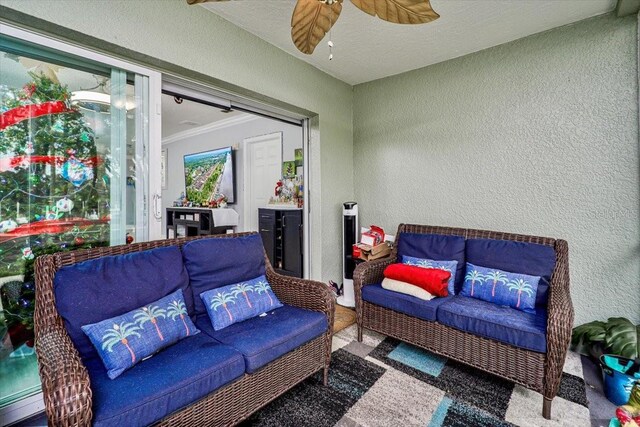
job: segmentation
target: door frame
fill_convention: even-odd
[[[227,108],[299,126],[302,128],[303,168],[304,183],[303,192],[304,196],[303,213],[303,241],[304,247],[303,278],[309,279],[311,274],[310,261],[312,255],[311,218],[311,181],[313,177],[311,171],[311,131],[320,131],[316,122],[311,126],[310,116],[283,109],[261,101],[253,100],[244,95],[233,93],[199,81],[168,73],[163,73],[161,87],[180,93],[188,94],[194,100],[199,100],[213,104],[222,108]]]
[[[0,34],[15,38],[32,44],[41,46],[103,64],[142,76],[148,77],[148,104],[149,114],[147,144],[142,148],[148,155],[147,175],[142,178],[146,181],[142,186],[147,189],[143,199],[148,224],[147,235],[148,240],[162,239],[161,221],[157,216],[156,196],[161,194],[159,179],[151,179],[155,176],[161,176],[159,167],[161,148],[161,114],[160,103],[162,74],[157,71],[101,53],[59,40],[53,37],[47,36],[2,22],[0,22]],[[29,417],[44,410],[43,394],[39,392],[0,409],[0,419],[5,423],[10,424]],[[140,172],[144,174],[145,170],[143,167]]]
[[[251,213],[249,207],[251,197],[248,191],[251,174],[250,168],[248,167],[249,155],[249,146],[258,143],[274,139],[276,135],[279,137],[280,145],[280,163],[282,163],[283,155],[283,131],[275,132],[246,138],[242,141],[243,147],[243,190],[244,194],[243,201],[244,205],[243,212],[243,221],[246,232],[251,217]]]

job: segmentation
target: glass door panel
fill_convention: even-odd
[[[100,67],[53,60],[46,61],[35,55],[25,56],[8,49],[0,49],[0,200],[0,408],[40,391],[40,386],[33,344],[33,318],[34,300],[33,261],[39,254],[124,243],[147,238],[143,224],[136,224],[146,218],[146,202],[145,185],[135,185],[145,180],[140,168],[144,163],[146,129],[144,80],[120,70]]]

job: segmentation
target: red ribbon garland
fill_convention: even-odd
[[[37,155],[32,156],[20,156],[0,158],[0,172],[12,171],[18,167],[28,165],[32,163],[41,163],[55,165],[59,167],[65,163],[69,158],[61,156]],[[77,159],[87,166],[90,167],[96,166],[100,164],[102,160],[99,157],[95,156],[87,159]]]
[[[63,232],[72,230],[74,227],[85,228],[96,225],[107,224],[109,221],[108,217],[97,220],[90,220],[82,218],[68,218],[70,219],[58,220],[43,220],[21,225],[14,229],[13,231],[0,235],[0,242],[22,236],[27,236],[43,234],[58,234]]]
[[[13,125],[30,118],[34,118],[45,115],[64,113],[74,111],[68,107],[64,101],[49,101],[39,104],[26,105],[9,110],[4,113],[0,114],[0,130],[2,130],[9,126]]]

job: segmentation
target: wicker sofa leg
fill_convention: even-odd
[[[323,368],[323,384],[324,386],[328,386],[329,380],[328,382],[329,371],[329,367],[328,365]]]
[[[551,419],[551,413],[552,399],[544,397],[543,400],[543,417],[546,419]]]
[[[363,330],[362,326],[358,324],[357,327],[357,340],[358,342],[362,342],[363,340]]]

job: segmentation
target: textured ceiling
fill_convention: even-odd
[[[214,2],[192,7],[204,7],[246,30],[337,78],[351,84],[357,84],[412,70],[484,49],[550,29],[611,11],[615,8],[616,0],[431,0],[431,5],[442,16],[432,23],[412,26],[392,24],[366,14],[345,0],[342,14],[333,29],[334,60],[328,61],[327,37],[319,44],[313,55],[304,55],[295,48],[290,38],[290,17],[295,4],[294,0],[237,0],[226,2]]]

